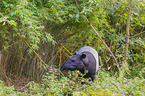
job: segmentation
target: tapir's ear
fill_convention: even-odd
[[[78,53],[78,51],[75,51],[75,55],[79,54]]]
[[[83,54],[81,55],[81,59],[86,67],[87,65],[88,67],[89,61],[88,63],[88,59],[86,55],[87,54]]]
[[[82,54],[81,56],[81,60],[85,59],[86,58],[86,54]]]

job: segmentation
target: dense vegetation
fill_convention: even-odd
[[[130,26],[129,30],[130,34],[127,60],[124,64],[124,57],[126,38],[127,19],[129,6],[129,0],[83,0],[13,0],[0,0],[0,49],[2,56],[0,64],[0,75],[3,81],[8,85],[15,79],[20,78],[26,78],[30,81],[35,81],[27,84],[22,88],[23,92],[18,92],[14,91],[14,87],[7,87],[3,85],[3,82],[0,83],[0,95],[72,95],[76,96],[101,95],[141,95],[145,95],[145,0],[132,0],[131,6]],[[68,72],[68,75],[64,74],[59,71],[59,67],[69,58],[70,58],[73,52],[83,46],[91,46],[97,50],[99,54],[100,65],[99,72],[97,72],[97,80],[93,83],[78,77],[78,72]],[[94,27],[97,32],[103,39],[106,43],[115,56],[121,69],[119,72],[116,62],[100,39],[92,29],[89,25],[85,18],[87,18]],[[79,84],[83,81],[88,82],[83,85]],[[66,51],[69,50],[70,52]]]
[[[25,95],[43,96],[41,95],[48,96],[46,95],[54,96],[52,95],[61,96],[65,96],[69,95],[78,96],[113,96],[115,95],[120,96],[125,95],[125,96],[129,95],[134,96],[144,96],[145,94],[145,80],[141,77],[136,77],[132,79],[128,79],[122,76],[118,77],[117,75],[113,75],[113,77],[110,73],[103,71],[105,70],[99,70],[99,73],[96,81],[93,83],[87,81],[82,78],[78,78],[77,72],[69,72],[70,75],[67,77],[62,77],[59,81],[57,77],[58,75],[58,70],[54,69],[53,69],[46,74],[44,78],[41,82],[41,84],[36,83],[32,82],[28,83],[28,84],[22,88],[26,90],[23,92],[17,92],[17,93],[13,91],[14,89],[14,87],[6,87],[4,86],[0,88],[2,88],[0,91],[2,96],[6,94],[13,95],[11,96],[18,95]],[[83,81],[87,82],[86,84],[82,85],[81,84],[82,81],[85,82]]]

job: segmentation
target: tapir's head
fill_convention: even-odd
[[[81,53],[82,54],[75,53],[77,54],[67,60],[62,66],[60,70],[71,70],[71,71],[75,70],[79,70],[82,71],[80,70],[85,70],[87,65],[88,65],[88,59],[86,55],[87,54]]]

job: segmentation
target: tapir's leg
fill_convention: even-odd
[[[91,74],[91,79],[94,83],[94,81],[96,78],[97,77],[93,74]]]
[[[93,82],[96,78],[95,74],[87,74],[83,77],[86,78],[87,78],[91,77],[91,79]]]

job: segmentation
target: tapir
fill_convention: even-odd
[[[92,47],[86,46],[79,49],[79,50],[75,52],[75,55],[68,59],[62,66],[60,70],[69,70],[73,71],[74,70],[79,70],[83,75],[87,70],[87,72],[84,76],[84,78],[91,78],[92,82],[93,81],[96,79],[96,75],[95,77],[97,71],[99,67],[99,65],[98,52],[94,49]]]

